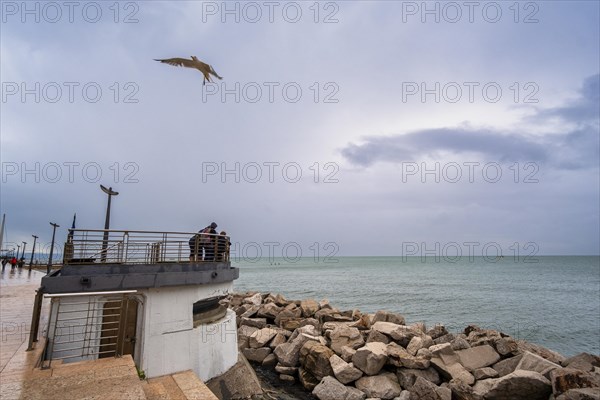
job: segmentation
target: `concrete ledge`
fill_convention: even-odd
[[[188,285],[198,285],[231,282],[239,277],[239,268],[228,267],[228,263],[212,263],[208,265],[202,264],[154,264],[145,266],[141,265],[71,266],[65,271],[58,274],[42,278],[41,284],[43,288],[43,292],[52,294],[61,293],[108,291],[155,288]],[[74,271],[75,267],[80,270]]]

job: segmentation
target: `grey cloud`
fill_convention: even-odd
[[[379,162],[401,162],[410,161],[424,157],[436,157],[443,152],[461,155],[476,153],[499,162],[518,161],[527,161],[545,163],[561,169],[575,169],[598,166],[599,150],[598,114],[600,109],[599,100],[599,74],[585,79],[579,100],[568,106],[538,111],[528,119],[541,122],[550,117],[558,117],[568,122],[576,123],[577,128],[569,132],[542,136],[524,133],[507,132],[491,129],[478,129],[463,127],[431,129],[424,129],[408,133],[385,136],[367,136],[363,144],[351,143],[341,150],[342,155],[352,163],[359,166],[369,166]]]
[[[598,124],[600,109],[600,74],[596,74],[585,79],[580,92],[581,97],[570,104],[566,106],[553,108],[544,110],[539,110],[532,116],[528,118],[534,120],[550,117],[557,117],[569,122],[580,124],[593,123]]]
[[[369,137],[365,144],[359,145],[351,144],[342,150],[342,154],[353,163],[362,166],[368,166],[380,161],[396,162],[409,161],[425,156],[435,156],[442,151],[456,153],[479,153],[491,157],[499,161],[519,160],[540,161],[545,161],[548,156],[546,145],[542,140],[515,134],[506,134],[490,130],[473,130],[465,128],[444,128],[440,129],[422,130],[407,134],[383,137]]]

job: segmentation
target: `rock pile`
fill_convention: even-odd
[[[279,294],[245,293],[230,295],[225,301],[237,314],[239,348],[248,360],[275,369],[282,381],[298,382],[320,400],[354,399],[449,400],[534,400],[539,399],[570,400],[600,399],[600,357],[584,353],[567,359],[559,354],[533,344],[514,339],[503,333],[470,325],[460,334],[449,333],[442,324],[429,329],[422,323],[407,324],[403,316],[382,310],[374,314],[363,314],[357,310],[340,311],[325,300],[318,302],[311,299],[291,302]]]

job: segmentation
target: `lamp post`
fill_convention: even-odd
[[[31,257],[29,265],[29,271],[31,271],[33,262],[34,255],[35,249],[36,241],[38,237],[39,236],[33,235],[31,236],[34,238],[33,247],[31,255]]]
[[[18,260],[18,264],[21,269],[24,264],[24,255],[26,247],[27,242],[24,242],[23,240],[23,248],[20,259],[19,257]]]
[[[53,231],[51,247],[49,258],[47,266],[47,274],[49,274],[51,269],[53,254],[55,240],[55,236],[56,228],[60,227],[58,224],[50,222],[50,225],[53,226]]]
[[[108,198],[106,214],[104,231],[101,258],[101,262],[106,262],[107,254],[108,240],[109,236],[110,216],[111,200],[112,196],[115,196],[119,194],[118,192],[112,190],[112,187],[107,188],[102,185],[100,185],[101,190],[108,195]]]

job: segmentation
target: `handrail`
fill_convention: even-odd
[[[85,264],[146,264],[169,263],[228,262],[230,250],[230,237],[226,235],[200,232],[179,232],[85,229],[70,229],[64,248],[64,265]]]

